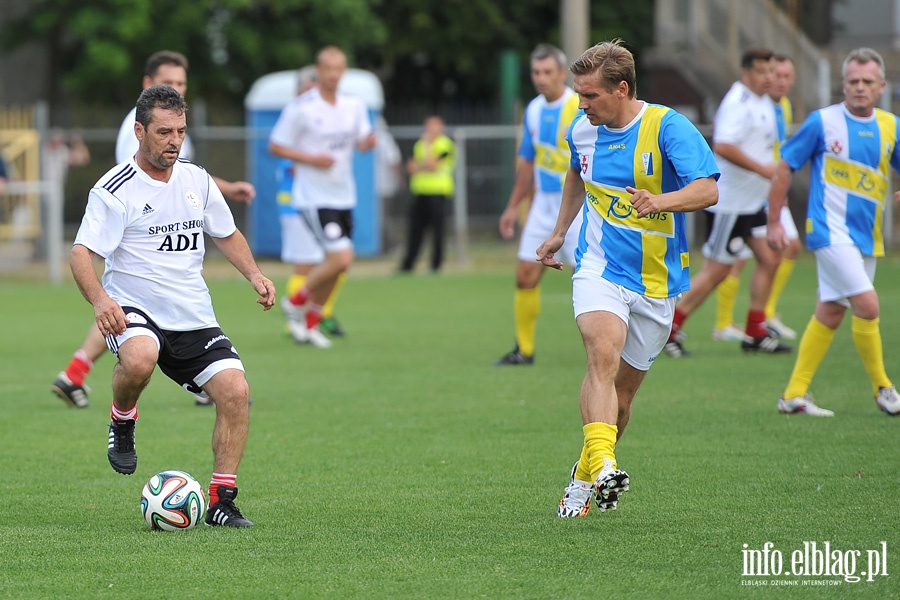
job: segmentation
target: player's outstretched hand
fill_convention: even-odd
[[[565,237],[552,236],[541,244],[536,251],[537,256],[536,260],[546,266],[559,270],[563,270],[563,264],[555,258],[555,254],[562,246]]]
[[[515,233],[515,227],[517,219],[517,209],[508,206],[501,215],[499,222],[499,231],[503,239],[508,240],[512,239]]]
[[[244,181],[237,181],[232,184],[228,198],[234,201],[244,202],[250,204],[255,197],[256,191],[252,183]]]
[[[250,282],[260,297],[256,301],[263,306],[264,312],[269,310],[275,305],[276,289],[272,281],[259,273],[251,277]]]

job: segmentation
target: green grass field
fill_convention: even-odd
[[[736,344],[711,341],[713,302],[709,302],[687,323],[689,359],[659,358],[637,398],[630,427],[617,449],[620,466],[630,473],[633,485],[614,513],[593,512],[584,519],[560,520],[555,509],[582,440],[577,395],[584,368],[583,350],[572,317],[568,275],[547,273],[535,367],[498,369],[489,365],[512,346],[513,254],[507,247],[480,257],[478,268],[433,276],[395,277],[362,267],[350,277],[337,311],[350,336],[327,352],[292,344],[278,310],[262,313],[245,281],[222,276],[210,282],[219,320],[244,358],[253,399],[250,437],[240,472],[238,505],[257,526],[245,531],[203,527],[175,534],[150,531],[140,515],[140,490],[150,475],[165,469],[185,469],[207,485],[212,465],[210,439],[214,414],[157,372],[141,400],[137,431],[138,471],[128,478],[112,472],[105,455],[113,359],[101,359],[90,378],[92,407],[68,410],[48,388],[80,342],[92,313],[71,282],[59,287],[20,279],[0,283],[0,404],[0,598],[327,598],[525,598],[606,597],[615,598],[900,597],[900,537],[896,523],[900,474],[897,445],[900,423],[877,410],[845,322],[811,388],[820,404],[837,412],[833,420],[779,415],[774,407],[794,363],[792,356],[744,356]],[[791,553],[808,541],[862,554],[855,572],[866,570],[866,552],[887,543],[887,576],[850,584],[839,577],[743,577],[742,550],[772,542],[789,570]],[[900,260],[888,259],[878,265],[887,371],[900,379],[895,343],[900,337]],[[781,309],[783,320],[801,331],[811,313],[815,295],[814,264],[806,255],[790,283]],[[838,585],[776,586],[805,578]],[[738,320],[746,308],[746,279],[739,302]],[[284,267],[268,266],[280,286]]]

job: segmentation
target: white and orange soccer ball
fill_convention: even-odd
[[[186,472],[175,470],[167,470],[152,476],[144,487],[141,496],[141,507],[144,518],[153,530],[175,531],[193,528],[204,518],[206,504],[203,489],[199,482]]]

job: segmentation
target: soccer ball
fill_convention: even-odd
[[[174,531],[193,528],[204,516],[205,508],[205,497],[200,483],[190,475],[182,471],[170,470],[153,475],[144,487],[141,496],[141,505],[143,516],[152,529],[157,530]]]

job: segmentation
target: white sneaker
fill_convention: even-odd
[[[797,336],[796,331],[786,326],[780,319],[778,315],[776,315],[766,321],[766,327],[774,333],[778,337],[791,340],[796,339]]]
[[[712,333],[712,338],[717,341],[745,341],[747,337],[744,331],[743,331],[733,324],[729,324],[727,327],[720,329],[714,329]]]
[[[296,321],[289,318],[287,322],[287,327],[290,334],[294,341],[299,344],[303,344],[309,341],[308,330],[305,323],[305,319],[303,320]]]
[[[281,307],[289,322],[298,322],[302,323],[305,319],[305,313],[302,307],[292,304],[287,296],[283,296],[281,300]]]
[[[616,510],[619,496],[623,493],[629,490],[630,480],[628,475],[625,471],[617,469],[613,462],[604,458],[604,466],[597,478],[594,485],[595,491],[594,501],[601,512],[608,510]]]
[[[880,409],[889,415],[894,416],[900,414],[900,396],[894,386],[889,387],[883,387],[879,388],[879,392],[876,398],[876,402]]]
[[[830,417],[834,416],[833,411],[819,407],[814,402],[811,394],[807,393],[802,397],[798,397],[787,399],[781,398],[778,402],[778,411],[785,414],[793,414],[802,413],[810,416],[825,417]],[[897,409],[900,410],[900,404]]]
[[[577,460],[572,469],[569,484],[565,489],[565,493],[559,502],[558,513],[559,518],[581,517],[585,516],[589,513],[591,506],[591,501],[594,490],[593,486],[590,482],[575,480],[575,472],[578,464]]]
[[[306,330],[307,338],[306,342],[318,348],[327,349],[332,347],[332,343],[318,327]]]

